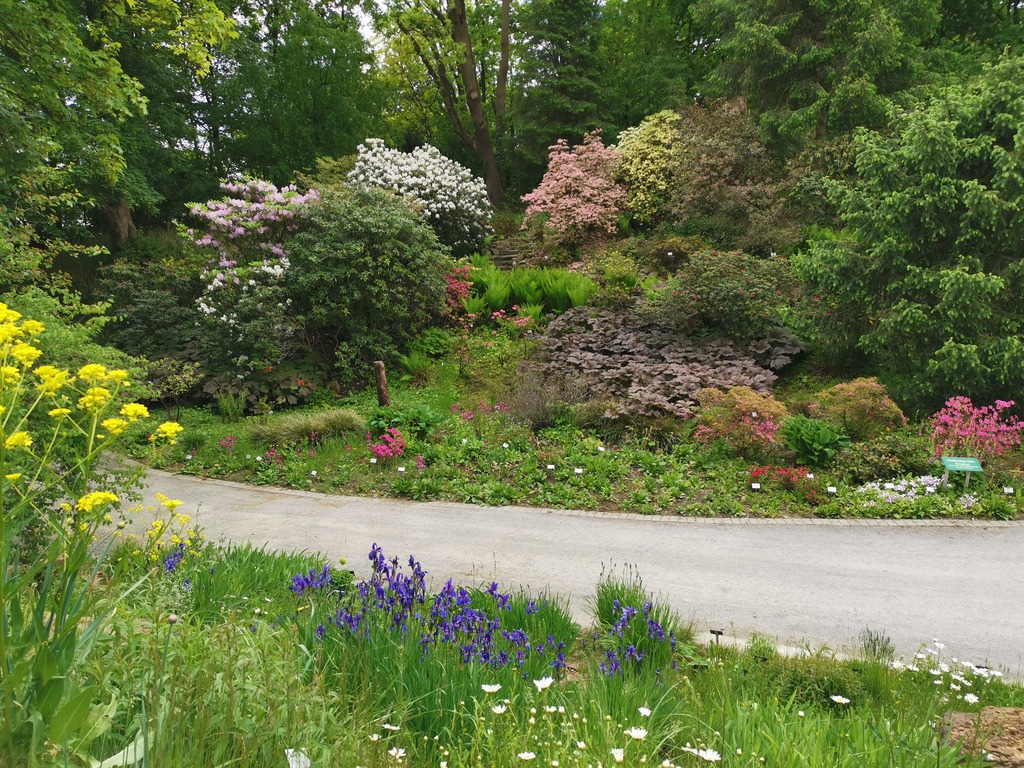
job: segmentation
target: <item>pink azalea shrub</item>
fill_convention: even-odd
[[[467,264],[453,267],[446,277],[447,285],[446,301],[449,314],[454,317],[464,312],[463,302],[470,296],[472,285],[470,275],[472,267]]]
[[[546,216],[546,225],[559,233],[561,239],[566,242],[578,241],[584,235],[598,229],[613,234],[616,230],[619,216],[627,207],[627,193],[615,180],[622,161],[622,153],[604,145],[597,131],[586,135],[583,143],[571,148],[563,138],[550,148],[548,169],[536,190],[521,197],[528,205],[523,223],[523,230],[540,217]]]
[[[931,417],[932,429],[931,434],[936,456],[947,455],[969,456],[981,459],[989,459],[1003,455],[1008,451],[1021,445],[1021,435],[1024,425],[1016,416],[1005,416],[1003,412],[1014,406],[1014,401],[996,400],[994,405],[976,407],[968,397],[959,396],[948,399],[943,408]]]

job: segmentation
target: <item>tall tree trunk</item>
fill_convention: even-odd
[[[105,203],[99,207],[98,211],[104,227],[110,238],[111,250],[116,251],[135,233],[136,229],[130,209],[125,198],[119,196],[116,200]]]
[[[465,51],[459,61],[458,68],[464,91],[466,102],[473,125],[472,147],[484,165],[484,178],[489,200],[494,207],[500,206],[504,198],[504,185],[493,148],[490,129],[476,73],[476,65],[471,42],[465,0],[449,0],[447,13],[451,26],[452,41]]]

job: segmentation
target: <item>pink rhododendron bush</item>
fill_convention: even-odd
[[[585,235],[595,232],[614,233],[617,229],[619,216],[627,207],[626,191],[615,181],[623,156],[618,150],[604,145],[598,132],[586,134],[583,143],[571,148],[565,140],[560,140],[550,148],[548,169],[537,189],[521,198],[528,204],[522,228],[528,228],[532,222],[540,220],[558,234],[558,238],[565,244],[578,243]]]

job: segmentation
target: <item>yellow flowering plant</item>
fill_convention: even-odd
[[[130,386],[128,372],[91,362],[74,372],[39,362],[44,355],[38,342],[44,326],[0,303],[0,627],[0,764],[36,764],[43,754],[68,753],[80,757],[88,747],[88,712],[104,695],[101,682],[71,668],[86,654],[113,606],[100,601],[97,590],[91,588],[115,538],[103,533],[142,471],[100,472],[96,460],[134,423],[149,416],[146,406],[124,400]],[[153,442],[173,442],[183,430],[176,422],[166,422],[153,429]],[[164,503],[168,516],[174,510]]]

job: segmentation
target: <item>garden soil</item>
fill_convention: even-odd
[[[994,768],[1024,768],[1024,708],[984,707],[980,713],[970,712],[948,712],[943,719],[942,732],[946,739],[952,742],[963,741],[965,752],[986,753]]]

